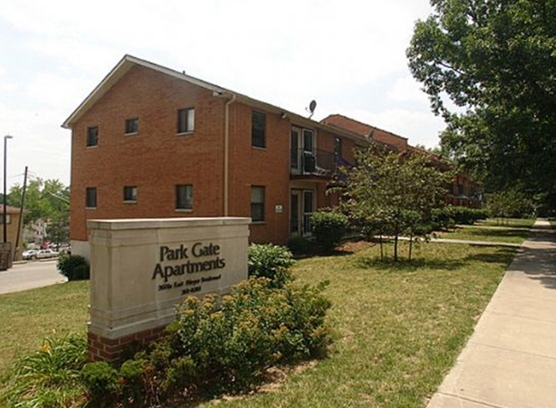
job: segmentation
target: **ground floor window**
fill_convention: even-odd
[[[88,187],[86,188],[85,197],[85,202],[86,200],[85,207],[88,208],[96,208],[97,206],[97,188],[95,187]]]
[[[125,202],[136,202],[137,200],[137,186],[124,186],[123,194],[123,198]]]
[[[265,217],[264,211],[265,193],[265,187],[259,186],[251,186],[251,217],[253,222],[260,222],[264,221]]]
[[[186,184],[184,185],[176,185],[176,210],[193,210],[193,186],[190,184]]]

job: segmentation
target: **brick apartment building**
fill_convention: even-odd
[[[316,209],[336,204],[338,198],[325,192],[337,165],[354,163],[354,148],[367,145],[369,137],[379,142],[409,149],[406,139],[362,124],[338,115],[330,116],[322,122],[317,122],[272,105],[132,56],[126,55],[66,120],[63,126],[72,130],[71,191],[71,219],[70,236],[74,253],[88,255],[86,219],[242,216],[251,217],[250,241],[284,244],[291,236],[308,234],[309,230],[308,219]]]

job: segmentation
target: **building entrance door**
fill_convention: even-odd
[[[290,197],[290,234],[293,236],[311,236],[311,231],[310,220],[311,216],[314,211],[314,191],[312,190],[292,189]]]

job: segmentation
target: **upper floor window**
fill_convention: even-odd
[[[255,147],[265,148],[266,146],[265,134],[266,122],[266,116],[264,113],[253,111],[252,114],[252,146]]]
[[[176,185],[176,210],[193,210],[193,186],[189,184],[187,185]]]
[[[93,127],[89,127],[87,130],[87,147],[96,146],[98,145],[98,128],[99,127],[95,126]]]
[[[138,131],[139,126],[139,122],[138,118],[132,118],[130,119],[126,119],[125,124],[125,132],[126,134],[130,134],[137,133]]]
[[[86,188],[85,199],[85,207],[88,208],[96,208],[97,206],[97,188],[95,187],[88,187]]]
[[[124,186],[123,194],[123,198],[125,202],[136,202],[137,200],[137,186]]]
[[[177,133],[189,133],[194,131],[195,123],[195,112],[194,108],[187,108],[178,110],[177,125]]]
[[[264,211],[265,201],[265,187],[259,186],[251,186],[251,217],[253,222],[260,222],[264,221],[265,217]]]
[[[339,137],[335,137],[334,140],[334,154],[337,159],[342,157],[342,139]]]

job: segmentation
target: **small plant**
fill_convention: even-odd
[[[25,406],[40,407],[70,406],[83,397],[84,391],[80,379],[80,371],[86,362],[87,351],[85,337],[76,335],[69,335],[62,338],[46,338],[39,350],[17,360],[14,367],[15,381],[7,396],[11,406],[21,407]]]
[[[85,364],[80,373],[80,377],[93,403],[104,406],[116,400],[117,396],[119,375],[117,370],[106,362],[100,361]]]
[[[317,245],[325,252],[331,252],[340,242],[347,230],[349,226],[348,218],[344,214],[336,212],[323,212],[315,212],[311,217],[311,230],[315,237]]]
[[[79,255],[69,255],[65,256],[61,256],[58,261],[57,267],[61,274],[67,277],[68,281],[81,280],[86,280],[90,278],[90,270],[89,265],[86,259]]]
[[[289,269],[293,264],[292,253],[286,247],[270,244],[251,244],[248,250],[248,272],[250,277],[264,277],[269,279],[274,287],[282,287],[284,284],[292,279]]]

